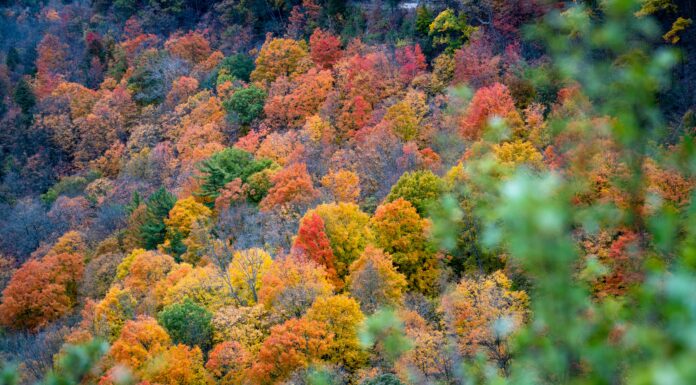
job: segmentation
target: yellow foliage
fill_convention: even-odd
[[[359,197],[360,193],[360,183],[359,176],[355,172],[348,170],[342,169],[338,171],[332,171],[323,177],[321,181],[322,185],[329,190],[334,197],[336,201],[341,202],[355,203]]]
[[[271,266],[273,261],[270,255],[262,249],[256,248],[235,252],[234,256],[230,264],[229,269],[230,281],[239,298],[249,304],[254,305],[258,300],[258,292],[261,286],[261,279],[263,275]]]
[[[317,298],[311,308],[307,311],[306,318],[312,321],[317,321],[322,322],[327,325],[326,331],[334,335],[333,342],[329,349],[330,360],[335,363],[343,365],[350,370],[354,370],[365,364],[367,357],[367,353],[361,347],[358,339],[357,330],[359,326],[364,320],[364,316],[356,300],[345,295],[336,295],[334,296]]]
[[[505,166],[510,167],[514,167],[525,164],[536,169],[540,169],[544,167],[542,154],[528,141],[517,140],[513,142],[507,142],[493,145],[493,151],[498,161]]]

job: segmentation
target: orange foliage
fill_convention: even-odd
[[[301,127],[305,122],[306,118],[316,113],[327,97],[333,86],[333,77],[330,71],[324,70],[310,69],[307,73],[297,76],[296,80],[290,84],[285,78],[278,79],[271,87],[270,96],[264,107],[264,111],[267,117],[267,121],[272,127],[279,128],[287,126],[295,128]]]
[[[200,32],[191,31],[184,35],[178,34],[172,35],[165,43],[165,48],[173,55],[189,61],[193,63],[198,63],[208,58],[212,51],[209,42]]]
[[[64,315],[76,304],[78,284],[81,280],[84,269],[84,263],[82,255],[78,254],[58,253],[50,253],[40,260],[31,259],[17,270],[4,290],[0,307],[0,323],[8,328],[35,330]]]
[[[332,286],[329,282],[327,274],[324,268],[309,260],[292,256],[288,256],[280,260],[276,260],[271,267],[263,276],[261,280],[261,288],[258,295],[260,303],[264,304],[267,308],[272,308],[280,315],[287,317],[299,317],[308,309],[317,297],[332,294]]]
[[[476,91],[468,107],[465,115],[460,124],[460,130],[462,135],[468,139],[478,139],[487,125],[489,119],[495,116],[507,120],[512,120],[515,116],[519,117],[517,112],[510,92],[504,84],[496,83],[490,86],[482,88]]]
[[[355,203],[360,195],[360,182],[359,177],[355,172],[342,169],[338,171],[332,171],[323,177],[321,181],[322,185],[330,191],[336,201],[341,202]]]
[[[135,320],[131,320],[126,322],[119,337],[111,347],[109,354],[116,362],[127,366],[134,370],[141,369],[148,360],[164,352],[171,344],[170,338],[166,331],[159,325],[155,319],[145,316],[140,316]]]
[[[242,384],[245,370],[247,370],[251,363],[251,355],[238,341],[225,341],[215,346],[209,354],[207,362],[205,366],[208,371],[216,378],[221,385],[227,385]]]
[[[334,337],[326,331],[326,326],[322,322],[310,321],[303,319],[290,319],[283,324],[272,327],[270,336],[264,342],[258,354],[258,358],[249,371],[249,377],[252,383],[261,385],[278,383],[288,378],[290,374],[299,369],[306,368],[311,364],[317,362],[328,353]]]
[[[271,181],[273,185],[259,205],[260,209],[266,211],[270,210],[278,206],[295,206],[307,204],[313,201],[318,195],[318,191],[314,188],[311,177],[308,173],[305,163],[294,163],[271,176]]]
[[[187,100],[190,96],[194,95],[199,86],[199,82],[194,78],[189,77],[185,76],[181,76],[172,83],[172,87],[166,98],[166,103],[171,106],[174,106],[178,104]]]

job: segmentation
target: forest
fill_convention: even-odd
[[[0,0],[0,385],[661,385],[696,384],[696,28],[696,3],[689,0],[143,0]]]

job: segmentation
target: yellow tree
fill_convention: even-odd
[[[312,304],[316,298],[332,294],[333,287],[324,268],[309,260],[302,258],[288,256],[283,259],[275,261],[269,270],[263,275],[261,288],[259,292],[259,302],[276,312],[283,317],[300,317]]]
[[[166,385],[213,385],[214,381],[203,365],[203,356],[202,352],[198,346],[191,348],[183,344],[179,344],[168,349],[159,356],[152,359],[145,367],[143,377],[151,383]]]
[[[357,259],[358,259],[365,247],[373,237],[368,226],[369,216],[360,210],[356,204],[352,203],[338,202],[340,203],[322,204],[304,214],[306,219],[315,214],[322,218],[325,228],[326,235],[328,236],[335,259],[335,266],[338,276],[342,278],[347,275],[350,264]]]
[[[360,195],[360,183],[359,176],[354,172],[349,170],[341,169],[337,171],[331,171],[321,179],[321,183],[332,195],[337,202],[355,203],[358,199]]]
[[[358,338],[358,328],[365,318],[356,300],[345,295],[336,295],[328,297],[318,298],[307,312],[306,318],[311,321],[318,321],[326,324],[326,331],[334,335],[333,342],[329,350],[329,357],[332,362],[339,364],[352,371],[365,364],[368,355],[361,347]]]
[[[263,250],[258,248],[254,248],[235,252],[229,267],[230,283],[236,297],[241,304],[252,305],[258,302],[258,294],[264,273],[269,270],[273,263],[271,256]]]
[[[510,335],[521,327],[528,316],[528,297],[525,292],[512,290],[512,282],[502,272],[498,271],[490,275],[474,278],[463,278],[453,291],[442,297],[441,309],[445,315],[445,319],[450,331],[456,335],[459,350],[461,354],[470,357],[483,350],[491,359],[495,361],[501,370],[506,371],[509,365],[511,357],[507,342]]]
[[[371,314],[383,307],[397,307],[401,302],[403,294],[407,286],[406,280],[403,274],[399,273],[393,265],[391,257],[380,249],[371,246],[367,246],[361,257],[350,266],[350,274],[347,278],[346,282],[352,296],[358,300],[363,311],[367,314]]]
[[[435,294],[437,290],[437,281],[439,274],[438,263],[434,248],[429,242],[427,234],[429,222],[419,216],[417,211],[410,202],[402,198],[398,198],[392,202],[386,203],[378,207],[370,223],[375,236],[375,245],[379,247],[392,256],[394,262],[399,272],[405,275],[410,288],[426,294]]]
[[[164,250],[170,251],[175,255],[181,255],[187,248],[184,241],[189,235],[195,224],[200,223],[207,223],[209,219],[212,215],[212,211],[204,205],[198,202],[192,197],[177,201],[164,222],[167,227],[165,242],[163,246]]]
[[[290,77],[303,72],[310,67],[307,45],[304,41],[297,41],[292,39],[276,38],[272,38],[268,36],[256,59],[256,67],[251,74],[251,81],[271,82],[280,76]]]

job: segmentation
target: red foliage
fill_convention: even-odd
[[[516,113],[514,102],[509,90],[504,84],[496,83],[490,86],[482,88],[476,91],[469,105],[465,116],[460,123],[460,131],[463,136],[468,139],[478,139],[481,135],[487,124],[489,119],[495,116],[505,119]]]
[[[310,216],[303,218],[298,229],[298,233],[293,246],[293,253],[303,255],[326,268],[327,274],[336,286],[340,286],[340,284],[335,267],[335,257],[331,248],[330,242],[326,234],[325,229],[324,222],[320,216],[315,213]]]
[[[419,44],[415,44],[414,46],[407,46],[397,49],[396,54],[396,60],[400,66],[400,77],[403,82],[408,84],[419,74],[423,72],[427,69],[426,59],[422,52],[421,48]]]
[[[500,69],[501,59],[499,55],[495,55],[488,36],[482,33],[477,33],[468,44],[456,51],[455,56],[455,60],[456,64],[454,78],[456,83],[464,83],[473,88],[478,88],[488,86],[500,80]]]
[[[329,69],[342,57],[341,43],[337,36],[317,28],[311,36],[310,39],[310,55],[315,64],[323,69]]]

